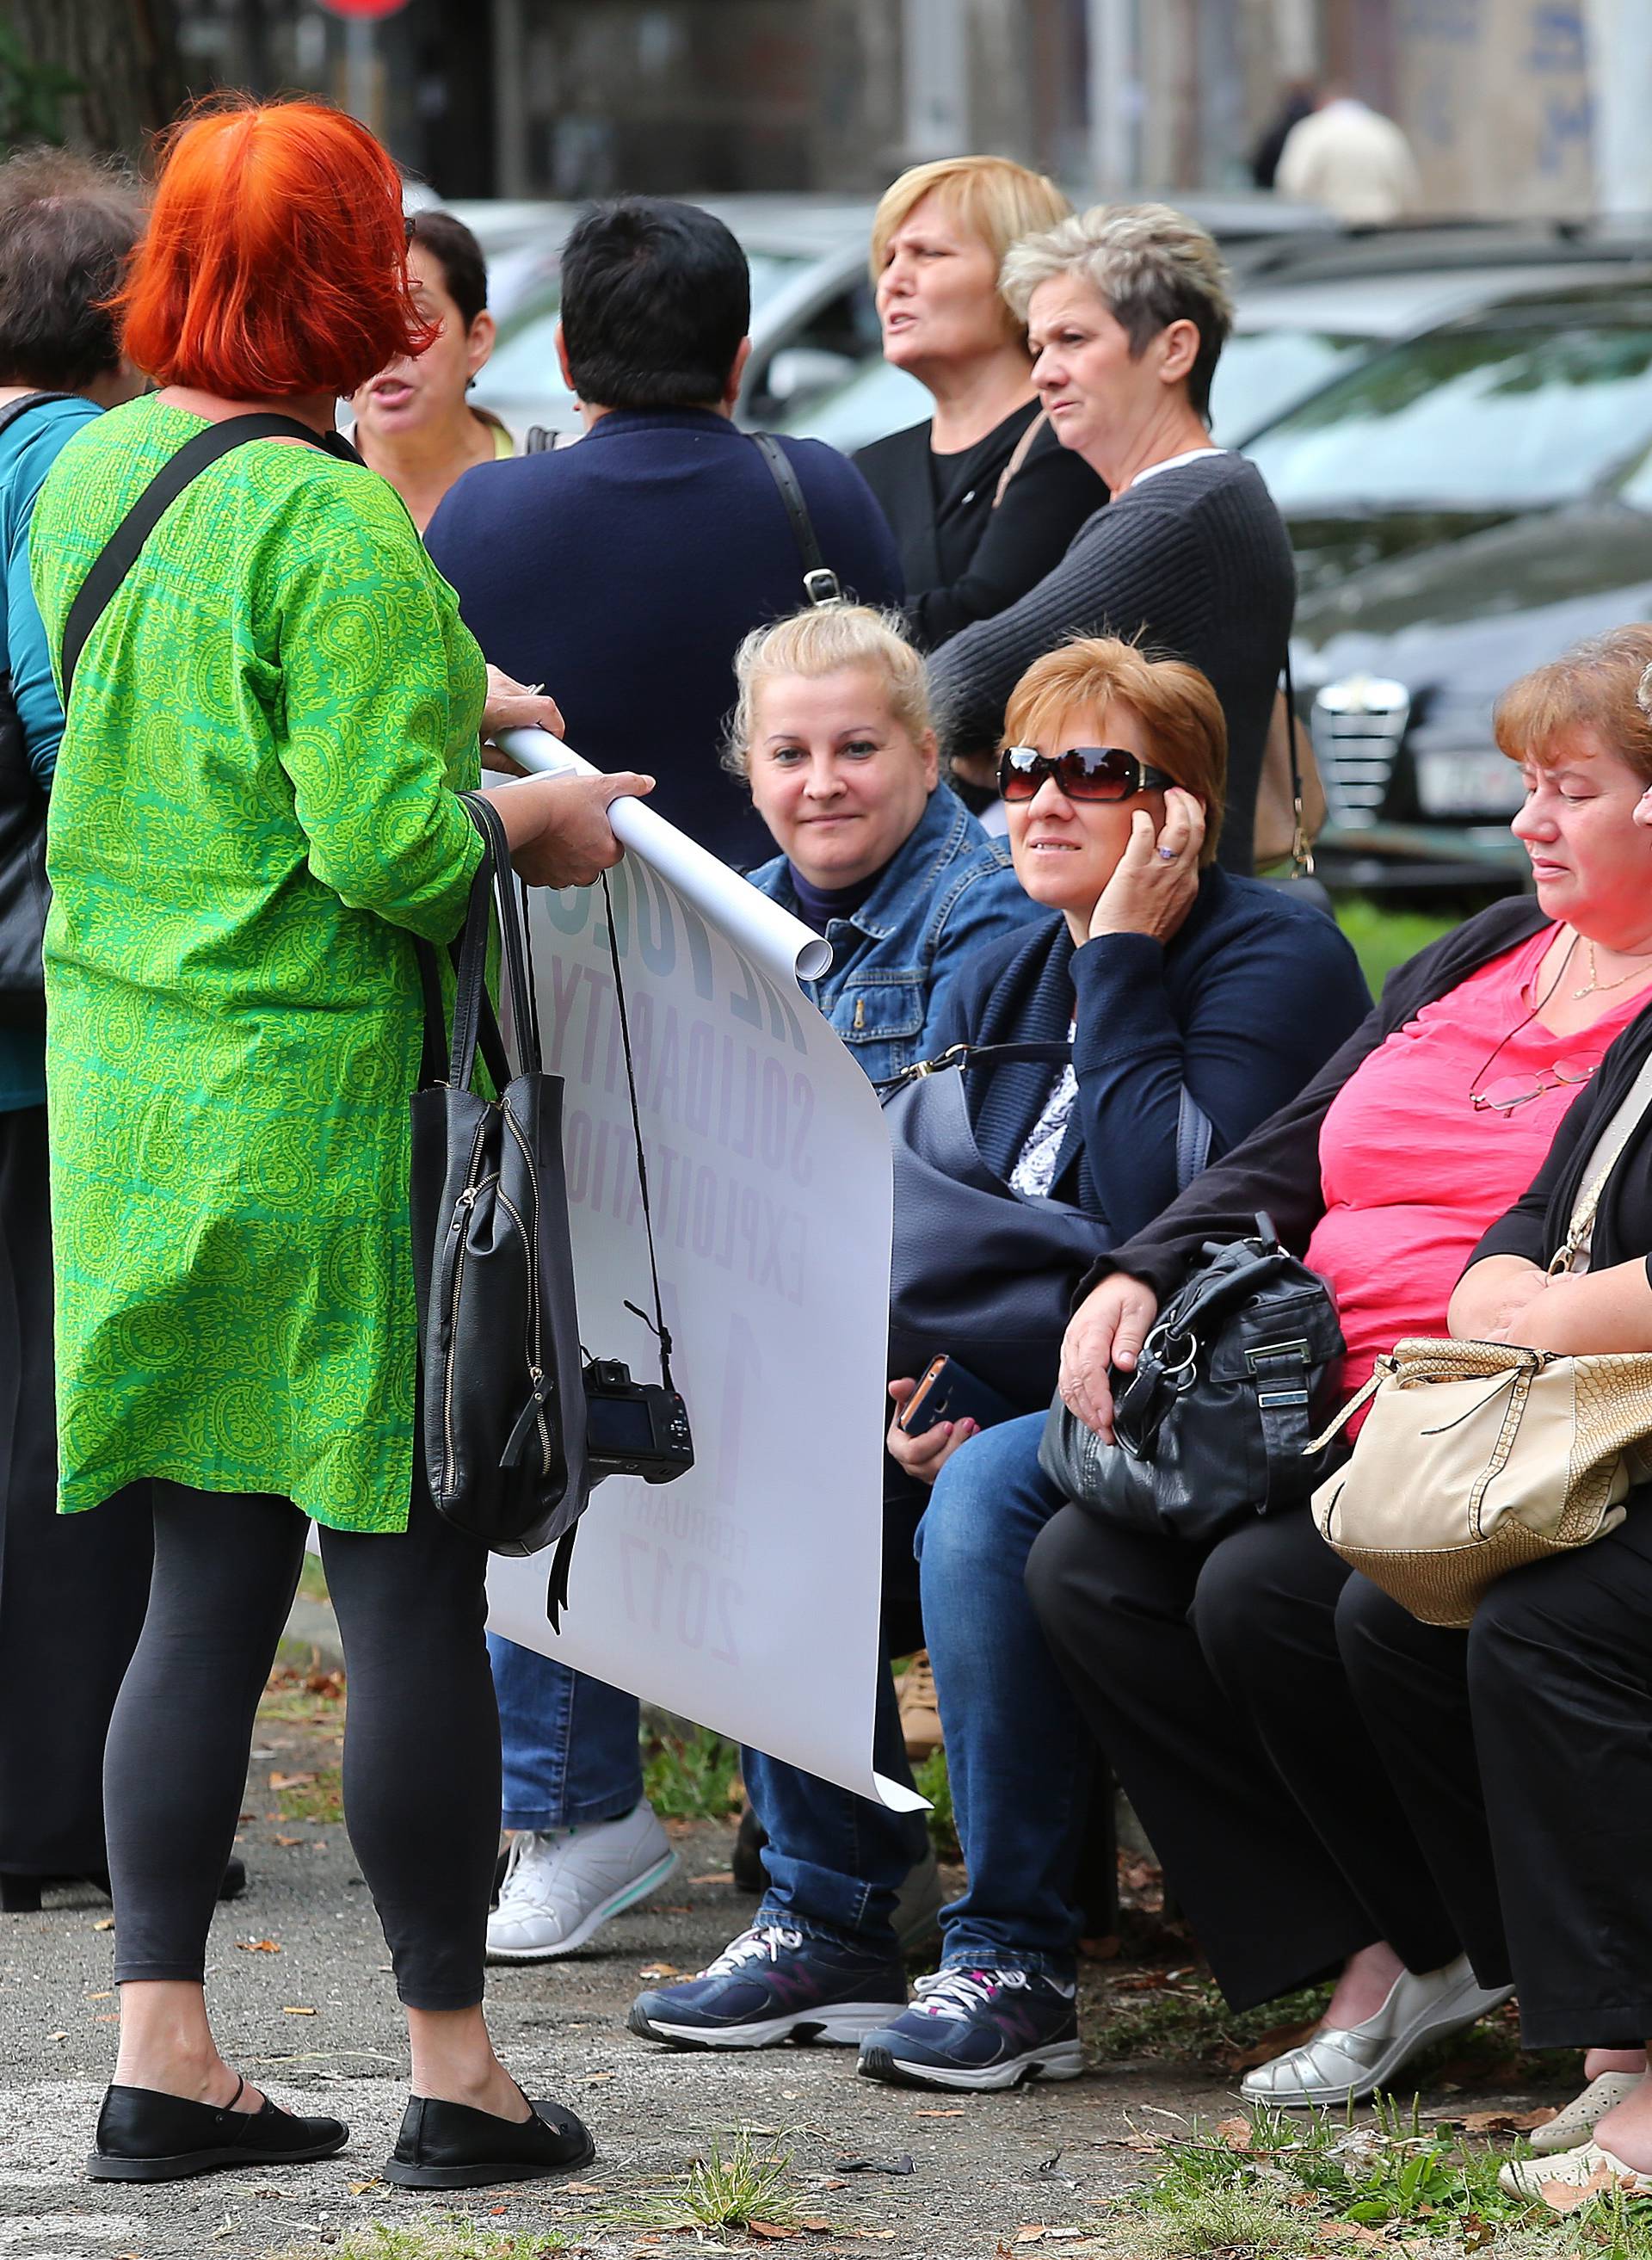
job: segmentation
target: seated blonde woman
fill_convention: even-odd
[[[1120,1240],[1148,1221],[1176,1193],[1178,1123],[1189,1101],[1205,1115],[1219,1154],[1291,1098],[1362,1020],[1370,1004],[1353,951],[1325,915],[1217,866],[1227,744],[1220,703],[1204,675],[1111,639],[1067,644],[1033,664],[1012,696],[1000,768],[1015,872],[1042,917],[969,958],[932,1030],[931,1045],[1071,1040],[1069,1064],[1017,1059],[968,1078],[974,1144],[1009,1202],[1049,1195],[1083,1209]],[[1072,1882],[1091,1764],[1090,1744],[1022,1591],[1024,1563],[1041,1527],[1062,1505],[1040,1477],[1036,1448],[1055,1371],[1054,1342],[1038,1398],[987,1361],[975,1377],[1030,1413],[977,1434],[969,1420],[889,1440],[905,1485],[886,1501],[889,1528],[926,1506],[918,1534],[923,1626],[934,1671],[969,1890],[943,1913],[942,1967],[911,2007],[890,1919],[910,1853],[900,1818],[769,1757],[747,1754],[747,1791],[768,1833],[769,1891],[752,1928],[698,1978],[645,1993],[632,2010],[632,2030],[679,2047],[753,2048],[789,2037],[862,2043],[859,2070],[880,2080],[975,2090],[1074,2075],[1080,2065],[1073,1981],[1079,1917]],[[888,1669],[882,1670],[875,1763],[888,1775],[905,1772]],[[914,1384],[902,1377],[890,1391],[904,1405]]]
[[[748,783],[755,809],[783,853],[751,874],[751,883],[821,932],[833,944],[833,967],[809,992],[875,1082],[931,1055],[933,1034],[961,973],[978,951],[1040,917],[1001,845],[990,840],[940,776],[922,660],[891,620],[866,606],[815,608],[751,633],[735,654],[740,693],[725,763]]]

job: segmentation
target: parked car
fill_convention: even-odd
[[[1590,633],[1652,614],[1652,260],[1602,281],[1505,297],[1397,346],[1331,383],[1248,443],[1291,528],[1303,581],[1292,647],[1297,689],[1324,775],[1331,821],[1323,843],[1327,876],[1362,886],[1520,883],[1527,861],[1505,826],[1520,797],[1519,776],[1491,740],[1491,704],[1508,680]]]

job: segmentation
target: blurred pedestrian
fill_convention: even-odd
[[[1212,377],[1233,319],[1229,278],[1213,240],[1198,224],[1160,204],[1097,207],[1012,247],[1002,278],[1009,304],[1025,315],[1036,356],[1032,377],[1062,444],[1083,458],[1112,490],[1112,501],[1087,522],[1059,564],[1015,604],[955,635],[931,662],[932,683],[954,757],[996,747],[1012,687],[1035,659],[1073,636],[1119,636],[1197,667],[1213,685],[1225,713],[1229,757],[1219,861],[1238,876],[1250,873],[1256,791],[1294,605],[1295,570],[1287,532],[1259,474],[1245,457],[1215,447],[1207,426]]]
[[[420,354],[400,356],[354,395],[354,442],[365,462],[397,489],[421,533],[447,490],[465,471],[481,463],[510,458],[516,452],[511,433],[498,418],[469,404],[467,393],[493,350],[497,328],[487,303],[487,272],[482,249],[472,232],[452,213],[439,210],[417,214],[407,220],[408,264],[414,306],[437,335]]]
[[[412,2041],[413,2092],[386,2178],[424,2188],[528,2178],[584,2163],[593,2146],[572,2113],[526,2099],[493,2054],[480,2007],[498,1800],[497,1722],[483,1639],[485,1551],[435,1513],[415,1449],[416,1327],[408,1219],[409,1096],[418,1077],[423,1016],[413,939],[446,945],[461,923],[482,847],[456,792],[478,785],[477,725],[489,726],[483,662],[399,502],[333,432],[335,401],[431,334],[410,300],[397,171],[365,127],[318,104],[232,103],[186,121],[166,150],[147,232],[122,297],[125,349],[163,389],[88,425],[62,453],[35,510],[33,585],[54,654],[93,561],[182,449],[244,414],[277,411],[289,428],[219,454],[174,497],[83,642],[51,805],[46,981],[59,1370],[60,1507],[74,1515],[145,1479],[152,1485],[156,1557],[148,1611],[110,1725],[104,1786],[122,2032],[89,2170],[95,2178],[160,2182],[229,2164],[263,2168],[332,2155],[348,2137],[340,2121],[282,2113],[224,2063],[205,2014],[203,1969],[213,1893],[237,1824],[256,1710],[315,1520],[351,1682],[343,1792],[351,1838],[383,1921]],[[605,805],[644,779],[526,779],[495,790],[518,872],[534,883],[586,884],[619,856]]]
[[[855,456],[900,544],[911,633],[924,649],[933,648],[971,621],[1000,611],[1057,563],[1080,525],[1106,501],[1106,490],[1083,459],[1062,450],[1035,396],[1025,322],[1012,312],[998,290],[999,269],[1012,241],[1066,218],[1071,206],[1050,181],[1005,158],[975,155],[918,166],[903,174],[883,196],[872,225],[871,262],[886,361],[919,378],[935,397],[933,418],[869,445]]]
[[[46,1879],[106,1878],[102,1798],[103,1751],[111,1709],[142,1622],[151,1560],[147,1494],[135,1492],[79,1523],[57,1518],[44,1017],[37,962],[33,979],[0,1003],[0,1905],[11,1913],[37,1910]],[[121,173],[60,150],[32,149],[0,164],[0,657],[10,694],[0,697],[0,797],[11,819],[0,890],[8,906],[29,903],[23,869],[34,857],[64,722],[29,572],[31,519],[43,479],[66,442],[105,408],[131,397],[142,384],[122,355],[105,302],[118,287],[142,218],[134,185]]]
[[[1323,205],[1350,226],[1390,226],[1421,209],[1422,191],[1413,152],[1399,126],[1340,86],[1332,86],[1322,94],[1312,111],[1293,126],[1285,139],[1277,163],[1276,186],[1285,197]]]
[[[1314,111],[1319,101],[1318,89],[1312,80],[1304,78],[1288,82],[1282,92],[1279,106],[1255,146],[1249,162],[1253,181],[1258,190],[1265,191],[1275,190],[1281,152],[1293,127]]]
[[[604,768],[645,765],[660,776],[654,804],[664,817],[737,869],[764,860],[772,846],[743,793],[719,766],[724,725],[734,696],[733,654],[752,626],[795,611],[805,598],[798,537],[762,453],[731,420],[749,350],[750,282],[744,252],[723,222],[692,204],[634,197],[594,209],[577,224],[562,251],[559,354],[588,436],[580,445],[482,468],[459,482],[433,519],[426,538],[433,559],[459,595],[463,618],[491,659],[521,681],[554,683],[575,747]],[[781,440],[824,559],[847,593],[879,607],[900,602],[901,572],[889,529],[861,476],[819,441]]]

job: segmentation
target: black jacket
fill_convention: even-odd
[[[1052,1191],[1106,1220],[1119,1235],[1137,1231],[1172,1198],[1176,1182],[1176,1121],[1184,1087],[1212,1121],[1213,1153],[1222,1153],[1298,1090],[1367,1012],[1369,994],[1352,948],[1321,911],[1213,867],[1202,873],[1198,897],[1184,925],[1166,945],[1139,933],[1099,935],[1076,951],[1059,915],[981,951],[959,975],[933,1031],[938,1050],[960,1041],[1063,1041],[1076,1013],[1073,1062],[1078,1090]],[[1055,1072],[1048,1063],[1010,1063],[970,1073],[965,1083],[976,1142],[990,1167],[1007,1179],[1050,1091]]]
[[[1269,1214],[1284,1244],[1300,1257],[1325,1211],[1319,1145],[1321,1126],[1330,1105],[1363,1060],[1427,1005],[1444,995],[1484,965],[1521,943],[1549,922],[1534,898],[1521,897],[1494,904],[1394,970],[1385,982],[1380,1003],[1301,1092],[1196,1180],[1144,1230],[1098,1262],[1078,1290],[1081,1298],[1110,1272],[1124,1272],[1147,1280],[1162,1304],[1179,1288],[1208,1239],[1225,1243],[1253,1232],[1258,1211]]]
[[[931,423],[896,433],[859,451],[854,459],[883,509],[899,547],[907,596],[906,616],[913,640],[932,650],[972,622],[996,614],[1025,594],[1056,566],[1079,527],[1109,498],[1105,485],[1081,458],[1063,447],[1048,425],[1037,436],[995,509],[993,500],[1001,476],[1038,407],[1033,402],[1005,419],[976,450],[970,480],[962,488],[938,466],[931,448]]]
[[[1520,1255],[1545,1267],[1567,1239],[1576,1199],[1593,1164],[1595,1148],[1652,1049],[1652,1004],[1647,1005],[1613,1043],[1594,1078],[1563,1116],[1545,1162],[1526,1194],[1482,1237],[1470,1262],[1500,1254]],[[1650,1109],[1636,1126],[1606,1181],[1595,1219],[1589,1255],[1591,1271],[1643,1257],[1652,1280],[1652,1114]]]

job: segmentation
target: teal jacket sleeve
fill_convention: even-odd
[[[33,412],[27,422],[28,435],[16,457],[0,513],[4,539],[5,645],[12,691],[32,773],[44,790],[50,789],[65,719],[55,686],[46,631],[35,601],[30,576],[29,534],[35,502],[46,476],[66,442],[99,411],[89,403],[75,402]]]

